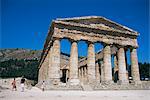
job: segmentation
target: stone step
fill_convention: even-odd
[[[89,85],[82,85],[83,90],[86,91],[93,91],[92,87]]]

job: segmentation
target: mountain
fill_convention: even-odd
[[[17,48],[13,49],[0,49],[0,78],[11,78],[24,76],[29,79],[37,81],[38,73],[38,69],[39,61],[42,51],[43,50],[34,50],[26,49]]]
[[[17,48],[13,49],[0,49],[0,62],[9,60],[10,59],[19,59],[17,60],[24,59],[29,59],[27,60],[35,59],[39,60],[42,52],[42,50],[36,50],[24,49]]]
[[[38,70],[39,62],[41,56],[42,50],[34,50],[26,49],[17,48],[13,49],[0,49],[0,78],[11,78],[24,76],[25,77],[28,79],[34,80],[37,81],[38,74]],[[64,53],[61,53],[61,66],[67,65],[69,60],[69,55]]]

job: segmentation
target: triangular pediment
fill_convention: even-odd
[[[86,26],[88,25],[90,27],[100,28],[103,29],[101,28],[108,30],[106,29],[110,30],[114,30],[125,31],[129,32],[133,34],[133,33],[137,35],[138,33],[135,31],[125,26],[119,24],[103,17],[99,16],[83,16],[85,17],[80,17],[66,18],[60,18],[56,19],[56,21],[60,21],[65,22],[73,23],[81,25],[86,25]]]

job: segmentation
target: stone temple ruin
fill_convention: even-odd
[[[61,89],[67,89],[86,90],[109,89],[131,89],[137,88],[138,84],[141,84],[139,72],[137,52],[138,45],[137,40],[138,32],[116,23],[103,17],[95,16],[89,16],[85,17],[79,17],[59,19],[53,20],[50,27],[44,46],[40,62],[39,69],[38,84],[40,85],[44,80],[46,84],[46,89],[52,89],[50,90]],[[87,57],[81,58],[78,57],[78,46],[78,41],[82,41],[81,40],[85,41],[88,45],[88,53]],[[70,55],[61,54],[60,50],[61,46],[60,43],[61,39],[68,39],[71,43],[71,50]],[[132,80],[130,83],[127,69],[127,62],[126,51],[129,50],[130,52],[131,66]],[[104,48],[97,53],[95,53],[94,47],[94,43],[101,43]],[[111,57],[114,57],[114,72],[118,77],[116,83],[112,73],[112,64]]]

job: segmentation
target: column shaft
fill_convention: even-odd
[[[94,44],[92,43],[91,42],[88,46],[88,55],[87,60],[88,74],[88,81],[91,82],[94,80],[95,80],[95,55]]]
[[[40,83],[42,78],[41,77],[41,73],[42,75],[41,70],[41,66],[38,72],[38,83]]]
[[[49,58],[48,71],[48,76],[49,80],[51,78],[53,78],[52,73],[53,73],[52,62],[52,52],[53,54],[52,50],[52,46],[48,52]]]
[[[100,72],[101,70],[100,75],[100,82],[103,82],[104,80],[104,75],[105,77],[104,73],[105,75],[104,70],[104,66],[103,61],[100,61],[101,68],[100,66],[101,69]]]
[[[87,71],[87,67],[84,67],[84,82],[86,83],[88,79],[88,77],[87,74],[88,76]]]
[[[96,80],[99,84],[100,80],[100,76],[99,67],[99,63],[97,61],[96,66]]]
[[[111,49],[109,45],[106,45],[103,50],[104,50],[103,53],[104,58],[103,56],[104,64],[104,81],[108,83],[108,82],[112,83],[112,72],[111,59]]]
[[[40,82],[44,81],[43,80],[43,69],[41,65],[40,71],[40,75],[41,73],[40,78]]]
[[[121,83],[122,84],[128,83],[128,79],[126,73],[126,67],[125,54],[124,48],[120,47],[122,48],[119,48],[118,53],[118,60],[119,74],[119,80]]]
[[[48,78],[48,74],[49,64],[49,55],[47,55],[45,59],[45,69],[44,67],[45,73],[45,80],[49,79]]]
[[[52,49],[51,53],[52,51],[51,55],[51,59],[50,57],[51,61],[50,66],[51,64],[50,68],[51,66],[51,70],[50,73],[51,71],[50,75],[52,79],[54,79],[53,83],[54,82],[53,84],[58,84],[58,83],[60,80],[60,43],[59,39],[55,39],[53,43]]]
[[[84,78],[84,71],[82,66],[81,68],[81,79],[83,82]]]
[[[70,60],[70,83],[71,85],[75,85],[79,84],[78,73],[78,55],[77,42],[73,41],[71,47]]]
[[[114,82],[117,82],[118,80],[118,70],[119,72],[118,64],[118,60],[116,55],[114,55]]]
[[[87,71],[85,66],[84,69],[84,78],[86,78],[87,74],[87,72],[85,71]]]
[[[116,55],[114,57],[114,74],[117,70],[118,72],[118,61]]]
[[[46,59],[45,57],[43,64],[42,68],[43,66],[42,70],[42,74],[43,78],[42,80],[45,80],[46,78],[46,71],[45,73],[46,69]]]
[[[80,80],[81,77],[81,71],[79,67],[78,72],[78,76]]]
[[[68,82],[69,74],[68,76],[69,73],[67,69],[66,72],[66,82]]]
[[[140,84],[141,83],[140,78],[139,69],[138,62],[137,53],[136,49],[131,49],[131,72],[133,79],[135,82],[135,83],[139,84],[138,83]]]

